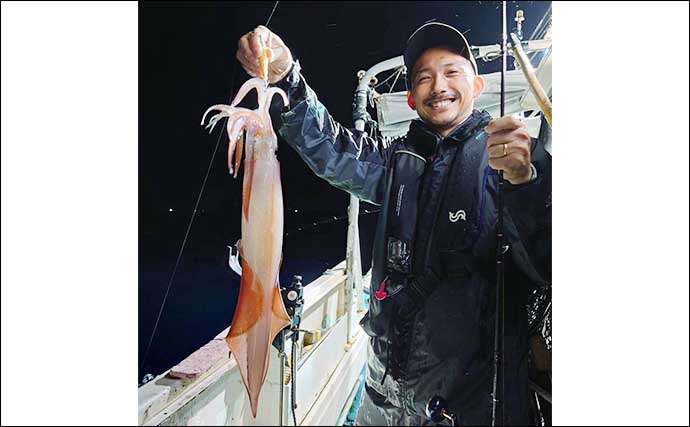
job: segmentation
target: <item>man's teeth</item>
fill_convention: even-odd
[[[445,106],[451,103],[453,101],[449,99],[446,100],[438,101],[437,102],[433,102],[430,104],[432,108],[436,108]]]

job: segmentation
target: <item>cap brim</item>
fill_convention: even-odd
[[[404,56],[405,64],[408,70],[408,76],[417,60],[422,54],[426,50],[432,47],[443,45],[449,46],[455,49],[472,64],[475,73],[477,73],[477,65],[472,55],[470,46],[463,34],[453,27],[446,24],[435,22],[431,22],[423,25],[414,32],[408,40]]]

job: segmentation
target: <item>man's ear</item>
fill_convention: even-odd
[[[407,93],[407,103],[409,107],[413,110],[416,110],[414,102],[411,91],[408,90]]]
[[[477,99],[482,93],[484,89],[485,85],[485,81],[483,77],[479,75],[474,76],[473,87],[473,95],[474,99]]]

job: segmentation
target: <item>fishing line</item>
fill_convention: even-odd
[[[280,1],[276,1],[274,5],[273,9],[265,25],[267,28],[273,15],[276,9],[279,2]]]
[[[200,201],[217,152],[223,133],[221,130],[218,136],[216,144],[210,161],[200,190],[188,225],[186,231],[178,256],[163,299],[152,333],[148,343],[144,358],[140,367],[140,371],[142,369],[145,363],[159,323],[163,311],[175,276],[184,250],[186,245],[191,227],[195,218]],[[237,61],[235,61],[231,81],[231,93],[234,88],[234,78]]]
[[[215,147],[211,158],[200,190],[188,225],[186,231],[178,256],[165,293],[164,298],[158,313],[157,318],[139,369],[140,372],[145,364],[161,318],[175,276],[184,250],[185,249],[189,234],[198,209],[199,204],[206,186],[207,181],[223,134],[222,129],[219,133]],[[232,103],[232,95],[234,92],[235,73],[238,61],[235,59],[231,79],[231,84],[229,102]],[[276,1],[267,21],[266,25],[267,27],[280,1]]]

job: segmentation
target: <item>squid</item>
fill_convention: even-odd
[[[243,382],[248,394],[253,416],[256,417],[259,397],[268,369],[271,344],[278,333],[291,323],[280,293],[278,280],[282,253],[283,223],[283,202],[279,163],[276,156],[277,140],[269,114],[269,109],[273,96],[280,95],[286,106],[289,100],[284,91],[275,87],[268,88],[264,80],[253,77],[243,85],[230,105],[217,104],[208,108],[202,119],[201,125],[211,111],[220,111],[211,117],[207,126],[211,131],[222,118],[227,117],[227,132],[229,137],[228,166],[230,173],[237,177],[243,150],[245,151],[241,224],[241,276],[239,298],[226,341],[237,363]],[[256,111],[235,106],[253,89],[257,90],[259,105]]]

